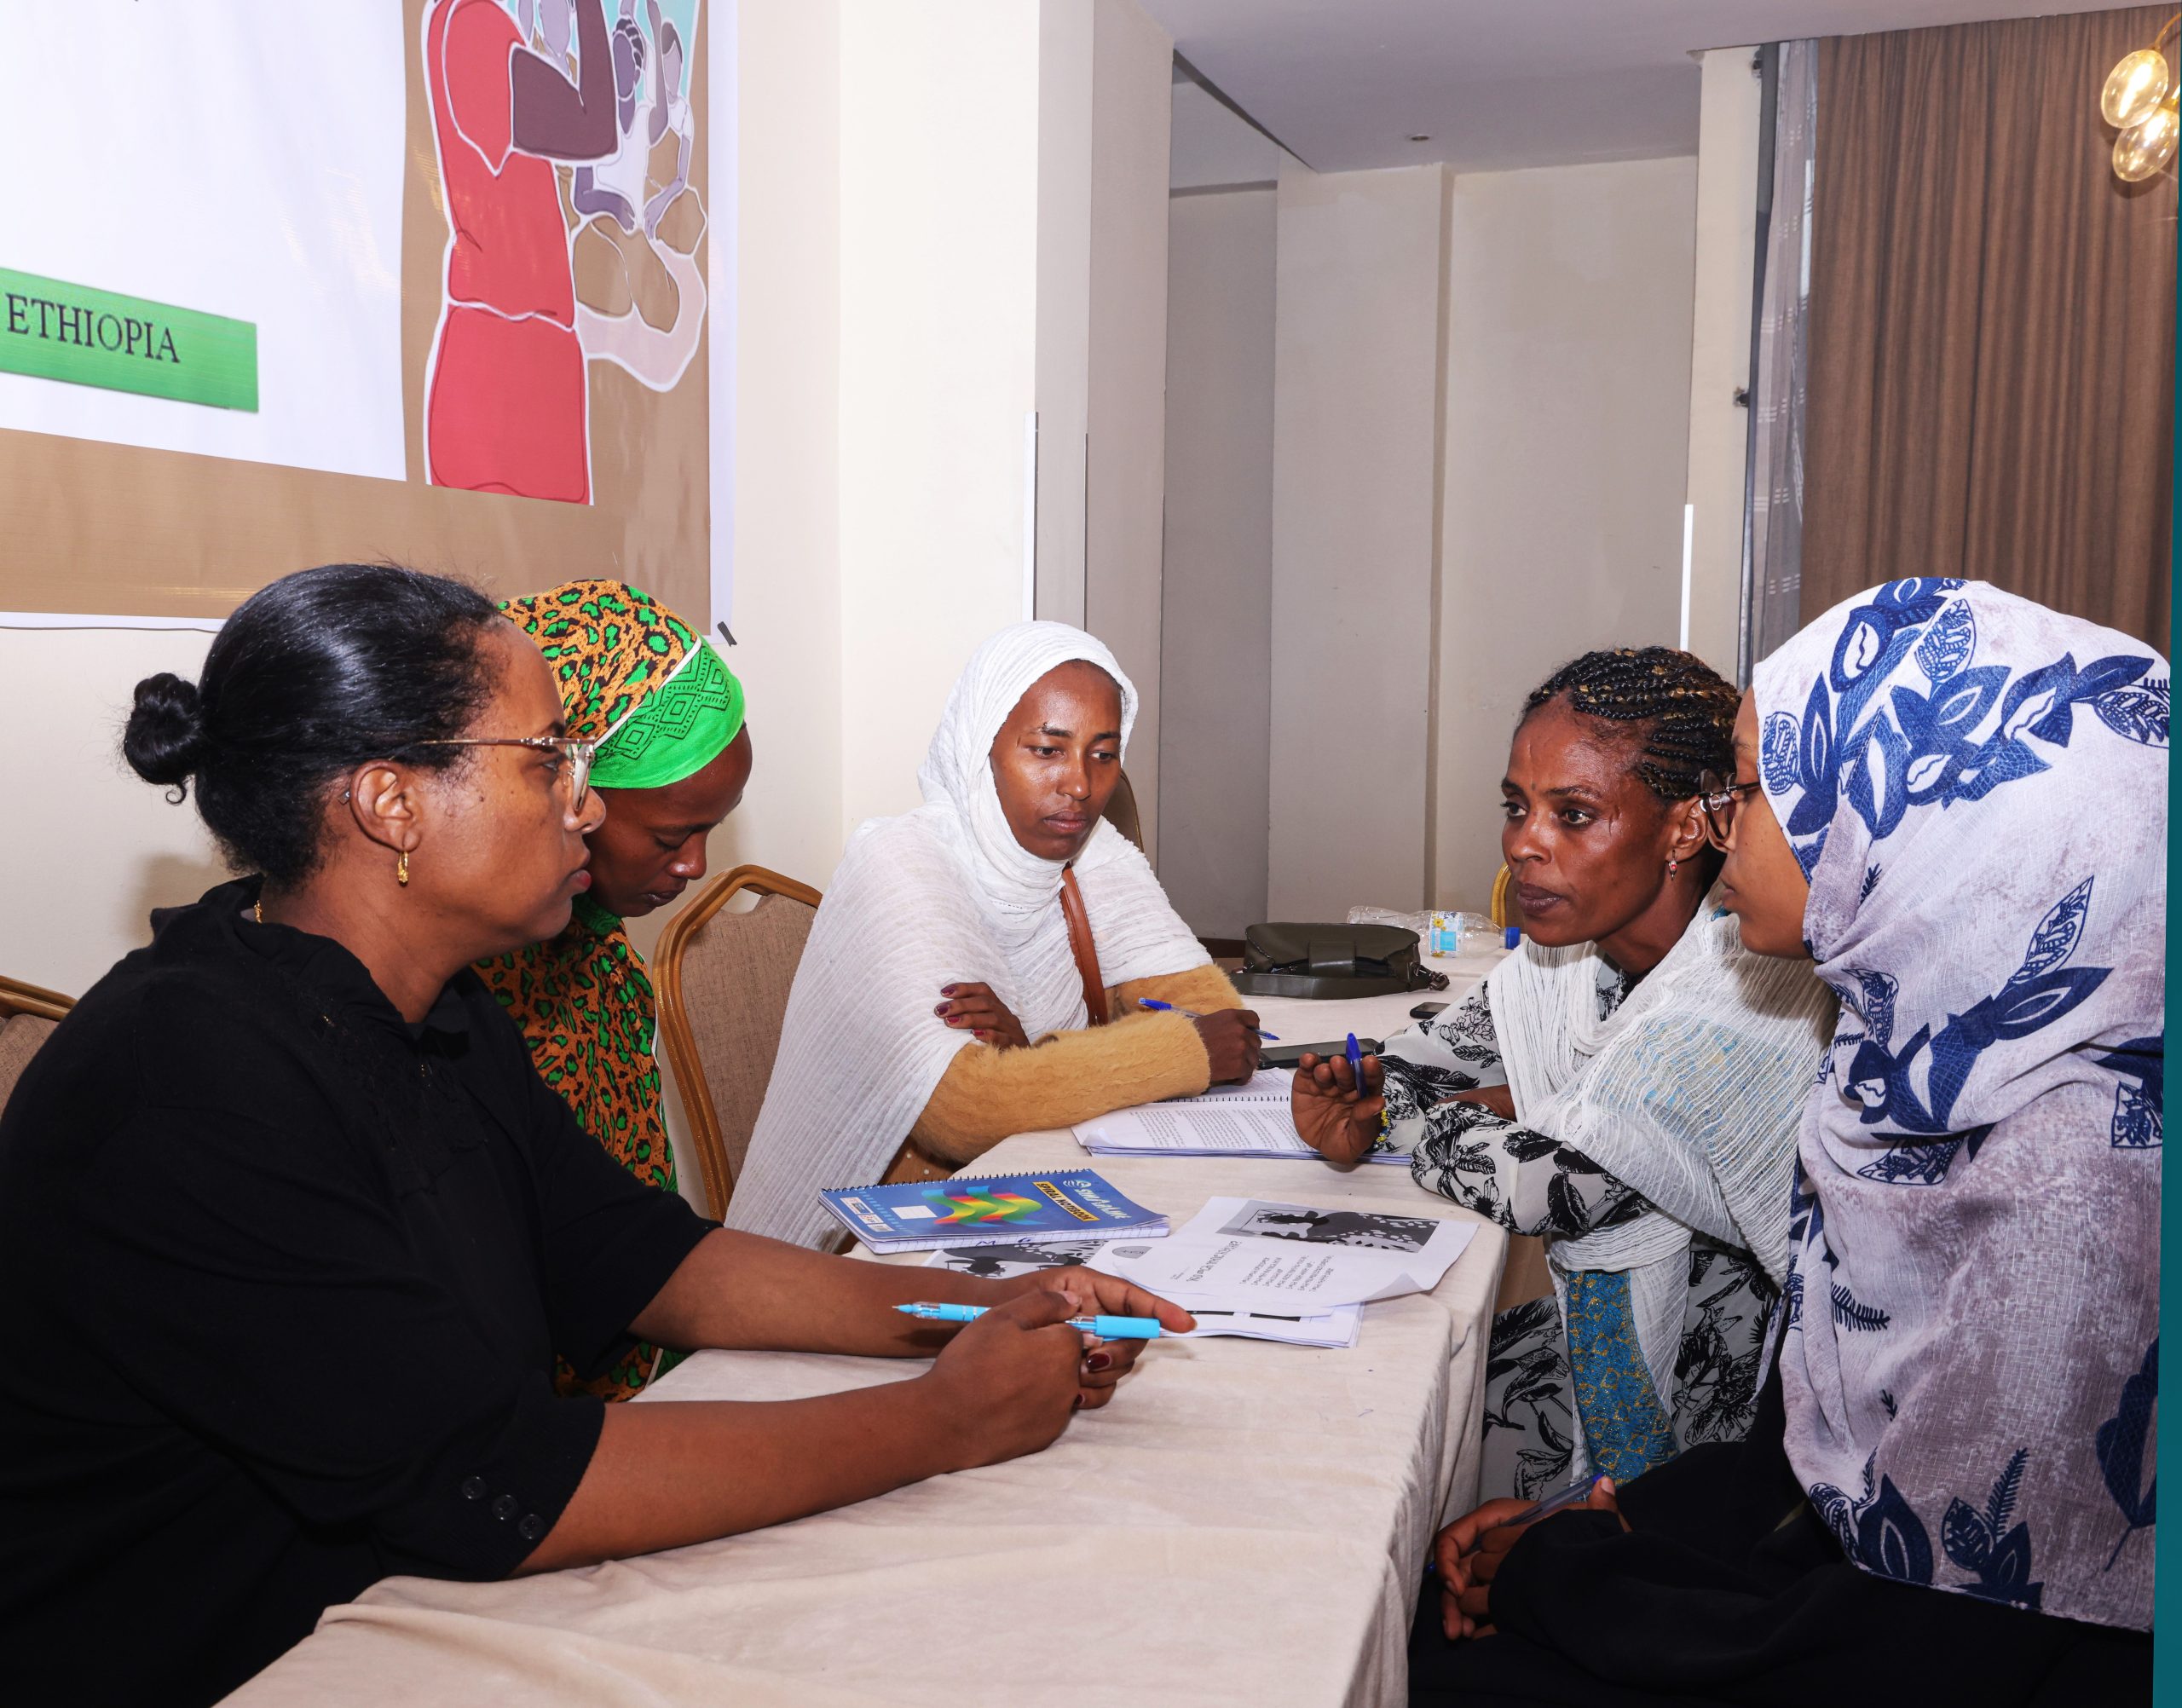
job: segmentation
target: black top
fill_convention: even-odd
[[[38,1053],[0,1119],[0,1653],[18,1700],[205,1703],[238,1685],[309,1631],[321,1611],[394,1572],[483,1579],[510,1572],[554,1524],[586,1469],[603,1423],[600,1400],[557,1398],[551,1382],[557,1347],[586,1375],[606,1367],[627,1340],[626,1328],[709,1228],[678,1197],[636,1181],[606,1155],[535,1073],[521,1035],[470,972],[458,976],[420,1026],[407,1025],[353,955],[333,941],[248,919],[256,880],[239,881],[155,920],[155,939],[102,978]]]

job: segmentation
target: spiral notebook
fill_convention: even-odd
[[[1158,1238],[1169,1231],[1165,1216],[1133,1203],[1094,1171],[1061,1170],[951,1179],[821,1191],[824,1207],[871,1251],[880,1254],[986,1244],[1032,1245],[1060,1241],[1103,1241],[1128,1235]]]
[[[1263,1068],[1242,1085],[1217,1087],[1204,1093],[1118,1111],[1077,1125],[1073,1130],[1079,1143],[1089,1155],[1132,1157],[1151,1155],[1313,1160],[1319,1157],[1296,1132],[1290,1106],[1292,1070]],[[1407,1166],[1411,1158],[1380,1139],[1361,1162]]]

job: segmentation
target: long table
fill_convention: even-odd
[[[468,1708],[476,1703],[740,1708],[1054,1704],[1077,1708],[1142,1708],[1142,1705],[1393,1705],[1405,1699],[1404,1645],[1427,1546],[1440,1521],[1474,1503],[1490,1313],[1506,1245],[1499,1229],[1416,1190],[1405,1169],[1293,1162],[1157,1157],[1097,1163],[1122,1191],[1180,1222],[1218,1194],[1384,1209],[1475,1222],[1469,1246],[1433,1293],[1368,1306],[1356,1347],[1325,1351],[1233,1339],[1153,1342],[1107,1408],[1077,1416],[1058,1443],[1032,1457],[929,1480],[834,1513],[655,1555],[488,1584],[394,1578],[326,1614],[315,1633],[229,1700],[244,1708]],[[690,1358],[638,1401],[791,1399],[915,1376],[925,1365],[823,1355],[709,1352]],[[1082,1162],[1071,1135],[1021,1134],[990,1152],[980,1168],[999,1171]]]

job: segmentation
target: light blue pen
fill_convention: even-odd
[[[1144,1009],[1162,1012],[1174,1012],[1188,1019],[1196,1020],[1206,1018],[1203,1014],[1185,1009],[1178,1009],[1171,1003],[1151,998],[1139,998],[1139,1006]],[[1262,1041],[1277,1042],[1280,1041],[1278,1036],[1261,1029],[1257,1032]]]
[[[1067,1325],[1101,1340],[1143,1340],[1160,1337],[1164,1331],[1157,1319],[1148,1318],[1100,1315],[1068,1319]],[[924,1320],[952,1323],[971,1323],[984,1314],[988,1307],[954,1303],[914,1302],[897,1305],[894,1309]]]

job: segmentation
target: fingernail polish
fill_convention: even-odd
[[[1073,1409],[1082,1409],[1085,1403],[1083,1395],[1080,1393],[1074,1397]]]
[[[958,987],[954,984],[949,984],[942,987],[942,992],[944,995],[951,996],[955,994]]]
[[[1085,1360],[1087,1369],[1093,1371],[1101,1371],[1111,1367],[1113,1360],[1110,1354],[1102,1351],[1094,1351]]]
[[[935,1014],[944,1018],[948,1014],[950,1004],[944,1002],[936,1006],[934,1011]]]

